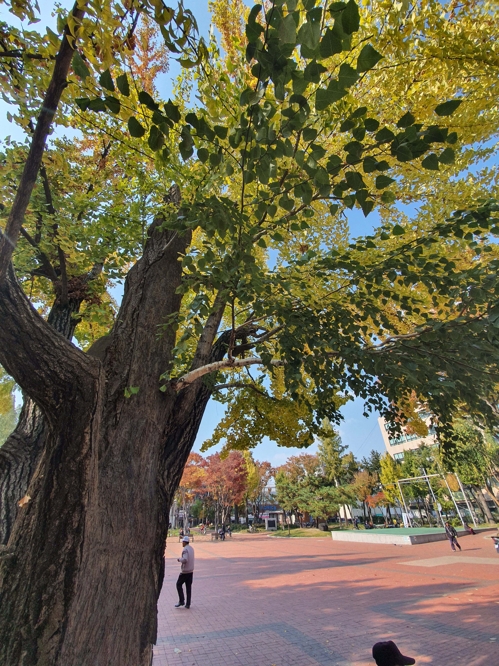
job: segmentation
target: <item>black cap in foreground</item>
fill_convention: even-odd
[[[377,666],[410,666],[415,664],[415,659],[403,655],[393,641],[383,641],[375,644],[372,649],[372,655],[376,662]]]

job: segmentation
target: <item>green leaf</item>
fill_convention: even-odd
[[[250,43],[256,42],[264,29],[260,24],[255,21],[262,8],[262,5],[258,4],[253,6],[249,15],[247,24],[246,25],[246,37]]]
[[[128,128],[131,136],[135,138],[139,138],[144,136],[146,130],[144,128],[135,117],[131,117],[128,121]]]
[[[224,126],[215,125],[213,129],[214,129],[216,135],[222,140],[226,138],[228,133],[228,128]]]
[[[151,150],[156,151],[160,150],[164,144],[164,136],[163,134],[156,125],[152,125],[150,129],[148,140],[148,144]]]
[[[443,164],[448,165],[453,164],[455,160],[455,154],[453,149],[448,147],[444,149],[444,150],[438,157],[439,162]]]
[[[159,109],[159,105],[154,101],[150,94],[145,91],[141,91],[138,96],[140,103],[144,105],[148,108],[153,111]]]
[[[367,112],[368,108],[364,106],[356,109],[349,117],[352,119],[356,119],[362,117]]]
[[[366,188],[362,177],[358,172],[352,171],[354,172],[348,172],[345,174],[345,178],[348,185],[351,189],[356,190]]]
[[[106,105],[104,100],[100,98],[96,98],[92,100],[91,100],[88,106],[88,110],[90,110],[96,112],[105,112],[107,109]]]
[[[322,58],[327,58],[331,56],[342,52],[342,44],[341,40],[335,35],[332,29],[328,28],[324,34],[320,43],[319,49],[319,53]]]
[[[439,170],[439,161],[437,155],[433,153],[432,153],[425,157],[422,161],[422,165],[425,169],[432,170]]]
[[[348,88],[355,84],[359,77],[357,72],[347,63],[343,63],[339,70],[339,84],[343,87]]]
[[[290,198],[286,195],[284,195],[279,201],[279,205],[285,210],[289,212],[293,209],[294,205],[294,200]]]
[[[397,236],[404,235],[405,233],[405,231],[403,227],[397,224],[393,227],[392,232],[393,236]]]
[[[413,156],[412,152],[408,146],[404,145],[398,145],[395,150],[395,155],[398,161],[402,162],[406,162],[412,160]]]
[[[115,92],[115,88],[113,80],[109,69],[108,69],[102,73],[99,78],[99,82],[101,85],[103,87],[111,92]]]
[[[191,112],[187,113],[185,117],[185,121],[198,131],[199,125],[199,121],[195,113]]]
[[[451,132],[453,133],[449,133],[446,139],[446,142],[452,145],[456,143],[458,139],[458,137],[457,132]]]
[[[438,105],[435,109],[435,113],[440,116],[449,116],[453,114],[456,109],[460,106],[463,100],[456,99],[458,100],[450,100],[444,103]]]
[[[130,89],[128,79],[126,73],[124,73],[119,76],[118,76],[116,80],[116,84],[120,93],[127,97],[130,95]]]
[[[198,159],[203,163],[204,163],[208,160],[209,156],[209,151],[205,148],[199,148],[197,152]]]
[[[279,38],[282,43],[289,43],[296,44],[296,24],[294,18],[292,14],[289,14],[280,21],[278,29],[278,34]]]
[[[321,31],[320,27],[320,23],[307,21],[308,22],[303,23],[298,33],[297,39],[297,43],[301,44],[307,47],[312,50],[316,49],[319,43]]]
[[[342,14],[342,23],[343,31],[348,35],[358,31],[360,26],[360,17],[358,7],[354,0],[349,0]]]
[[[339,100],[343,97],[347,95],[347,91],[342,89],[333,90],[331,86],[327,89],[323,89],[321,88],[316,91],[315,106],[316,110],[319,111],[326,109],[329,105]]]
[[[383,56],[376,51],[370,44],[364,46],[359,55],[357,62],[357,72],[361,73],[369,70],[373,68],[383,57]]]
[[[377,162],[375,158],[371,156],[369,156],[364,159],[363,164],[363,169],[365,173],[371,173],[377,170]]]
[[[79,98],[75,99],[75,102],[79,108],[83,111],[86,111],[88,108],[90,103],[90,99],[88,98]]]
[[[309,142],[314,140],[317,136],[318,135],[318,131],[314,128],[305,128],[303,131],[303,139],[305,142]]]
[[[106,105],[112,113],[117,114],[120,112],[121,105],[119,100],[113,96],[106,96],[105,100],[104,100]]]
[[[72,61],[73,70],[77,76],[83,80],[90,76],[90,72],[87,66],[83,60],[79,52],[75,51]]]
[[[409,112],[408,112],[402,116],[397,123],[397,127],[402,128],[406,128],[414,124],[415,120],[415,117]]]
[[[164,104],[164,109],[165,113],[174,123],[178,123],[181,119],[181,115],[178,107],[169,100],[168,102]]]
[[[308,82],[319,83],[321,74],[328,70],[322,65],[315,60],[311,60],[306,67],[303,73],[304,80]]]
[[[374,202],[371,200],[366,200],[359,203],[365,217],[367,217],[374,207]]]
[[[380,124],[378,120],[371,118],[365,118],[364,123],[365,129],[369,132],[373,132],[377,130],[378,129]]]
[[[385,175],[380,175],[378,176],[377,176],[375,181],[375,185],[377,189],[383,189],[387,187],[396,180]]]
[[[222,155],[217,153],[212,153],[209,158],[210,164],[213,166],[217,166],[221,163],[222,159]]]
[[[375,138],[378,143],[386,143],[392,141],[395,137],[394,133],[386,127],[382,129],[376,134]]]
[[[396,198],[395,194],[391,191],[387,190],[387,191],[383,192],[381,196],[381,201],[384,203],[388,204],[393,203],[396,199]]]
[[[336,175],[340,170],[343,162],[339,156],[335,155],[331,155],[327,163],[327,169],[328,173],[332,175]]]

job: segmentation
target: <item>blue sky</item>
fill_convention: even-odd
[[[346,404],[341,411],[344,419],[339,428],[342,440],[358,458],[366,455],[373,449],[380,451],[385,450],[377,420],[377,413],[368,418],[362,417],[363,407],[361,399]],[[284,463],[287,457],[304,451],[293,447],[280,447],[268,440],[255,448],[254,455],[257,460],[268,460],[275,466]],[[224,412],[224,406],[212,400],[209,404],[193,450],[198,450],[205,439],[209,438]],[[184,0],[184,6],[192,10],[198,23],[201,35],[208,37],[210,17],[208,9],[208,0]],[[348,211],[352,236],[369,233],[377,220],[374,214],[366,220],[359,210]],[[0,100],[0,118],[2,122],[2,132],[0,139],[10,135],[20,141],[25,137],[16,126],[9,123],[6,118],[8,106]],[[172,58],[169,72],[158,81],[158,89],[162,96],[168,96],[172,87],[172,83],[180,70],[180,66]],[[41,12],[40,31],[48,25],[54,27],[56,21],[51,16],[53,3],[46,0],[40,2]],[[7,18],[5,4],[0,11],[0,17],[10,21],[12,17]],[[113,296],[119,301],[122,290],[119,288],[113,291]],[[66,0],[60,4],[70,7],[73,3]],[[314,452],[317,445],[313,445],[306,452]],[[248,5],[252,4],[249,0],[245,0]]]

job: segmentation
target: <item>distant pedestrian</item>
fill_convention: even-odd
[[[490,537],[492,538],[494,542],[494,546],[496,550],[497,554],[499,554],[499,532],[497,535]]]
[[[468,532],[471,535],[476,535],[476,533],[470,525],[466,522],[464,522],[464,527]]]
[[[454,527],[447,521],[445,524],[445,529],[446,535],[449,540],[452,550],[454,551],[456,550],[455,545],[461,552],[461,548],[457,540],[457,533]]]
[[[358,517],[355,517],[354,522],[354,526],[356,530],[359,530],[359,521]]]
[[[188,542],[190,541],[188,536],[184,536],[182,542],[183,548],[181,557],[177,561],[181,563],[181,572],[178,578],[176,585],[179,601],[175,606],[177,608],[184,606],[189,610],[191,603],[191,591],[194,567],[194,551]],[[183,587],[184,583],[186,588],[186,601],[184,596]]]
[[[377,665],[378,666],[411,666],[415,664],[415,659],[403,655],[393,641],[383,641],[375,644],[372,649],[372,655]]]

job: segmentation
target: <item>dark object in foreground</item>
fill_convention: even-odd
[[[372,649],[372,654],[377,666],[410,666],[415,664],[415,659],[403,655],[393,641],[383,641],[375,644]]]

